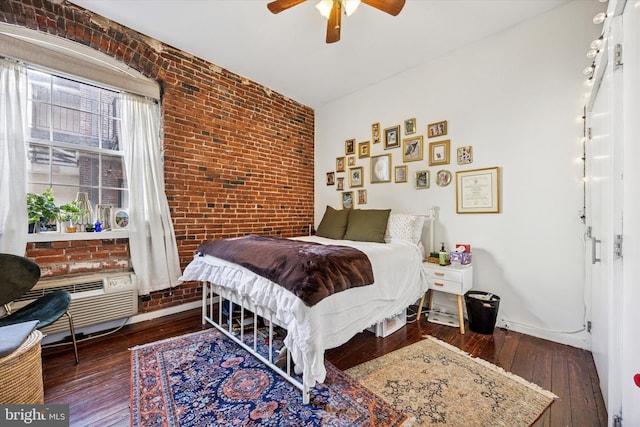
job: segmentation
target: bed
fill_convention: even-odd
[[[309,306],[293,293],[271,280],[244,267],[219,257],[198,253],[182,273],[181,281],[199,281],[203,282],[202,311],[203,324],[210,323],[271,367],[302,391],[304,403],[308,403],[310,387],[325,380],[324,351],[342,345],[358,333],[377,323],[400,313],[423,296],[428,286],[422,266],[425,251],[430,251],[433,246],[434,212],[418,215],[398,214],[380,210],[352,210],[347,213],[328,207],[315,235],[296,237],[289,240],[347,247],[363,252],[370,261],[374,279],[371,285],[354,287],[334,293]],[[288,352],[285,366],[277,364],[272,349],[274,324],[286,330],[284,345]],[[253,340],[247,340],[243,328],[232,330],[232,318],[223,317],[223,313],[233,316],[226,300],[241,308],[237,321],[242,325],[253,323]],[[257,323],[259,318],[265,319],[269,329],[267,353],[257,351]],[[336,221],[332,221],[339,215],[352,217]],[[378,223],[373,237],[369,233]],[[245,311],[251,313],[245,317]]]

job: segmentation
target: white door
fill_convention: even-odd
[[[622,312],[622,259],[614,254],[617,245],[616,235],[622,235],[622,131],[622,68],[616,65],[616,27],[622,24],[620,17],[617,23],[612,22],[600,63],[602,80],[595,83],[600,86],[587,109],[586,163],[587,167],[586,201],[587,205],[586,218],[591,238],[587,240],[587,276],[591,284],[591,305],[590,309],[591,331],[591,349],[598,373],[603,397],[608,411],[610,423],[621,412],[621,388],[622,342],[621,324]]]
[[[624,160],[625,164],[624,187],[624,231],[623,250],[624,264],[622,325],[623,359],[621,378],[622,406],[622,426],[640,426],[640,385],[636,385],[636,375],[640,374],[640,339],[638,339],[638,325],[640,325],[640,310],[637,305],[640,300],[640,287],[639,283],[640,271],[640,211],[640,171],[638,167],[640,155],[640,83],[640,2],[627,2],[624,12],[624,40],[622,52],[622,59],[624,71]]]

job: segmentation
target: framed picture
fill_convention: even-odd
[[[407,171],[408,169],[406,165],[402,166],[396,166],[395,169],[395,181],[396,183],[400,183],[407,182]]]
[[[336,178],[337,187],[336,189],[337,191],[341,191],[344,190],[344,177],[340,177]]]
[[[396,148],[400,146],[400,125],[384,129],[384,149],[389,149]]]
[[[391,182],[390,172],[391,174],[391,154],[387,154],[383,155],[371,156],[371,183]]]
[[[129,217],[128,210],[123,208],[117,208],[113,210],[112,227],[114,230],[123,229],[127,229],[129,224]]]
[[[349,185],[351,188],[356,187],[362,187],[363,185],[363,167],[353,167],[355,168],[350,168],[349,173],[350,182]]]
[[[473,159],[472,146],[465,146],[463,147],[459,147],[457,150],[457,164],[462,165],[469,164],[473,162]]]
[[[355,154],[355,147],[356,143],[355,139],[349,139],[345,141],[345,155],[350,155]]]
[[[329,186],[335,185],[335,172],[327,172],[326,175],[326,185]]]
[[[353,192],[343,192],[342,195],[342,205],[343,209],[352,209],[354,204],[353,196]]]
[[[356,164],[356,160],[355,156],[349,156],[348,158],[347,156],[348,162],[348,166],[354,166]]]
[[[423,159],[423,136],[414,136],[416,137],[406,138],[403,141],[403,161],[406,162],[414,161],[418,161]]]
[[[372,143],[375,144],[380,142],[380,123],[375,123],[371,125],[372,133]]]
[[[430,138],[443,136],[448,134],[447,125],[447,121],[440,121],[442,122],[438,122],[430,124],[429,124],[427,129],[428,131],[428,137]]]
[[[367,202],[367,190],[365,189],[361,189],[357,191],[358,197],[358,204],[366,204]]]
[[[358,157],[361,158],[366,158],[370,157],[370,143],[371,142],[368,141],[364,142],[360,142],[358,145]]]
[[[405,130],[404,128],[405,135],[409,135],[415,133],[416,129],[416,118],[413,118],[405,120],[404,124]]]
[[[450,141],[448,140],[443,141],[433,142],[429,144],[429,166],[449,164],[450,160],[449,161]]]
[[[500,198],[499,167],[488,168],[456,172],[456,212],[460,214],[471,213],[500,213]]]
[[[415,175],[415,185],[417,189],[425,189],[429,188],[430,184],[430,175],[428,170],[420,170],[422,171],[417,171]]]
[[[337,157],[336,160],[336,172],[345,172],[346,170],[345,161],[345,157]]]
[[[101,223],[101,227],[103,231],[107,231],[111,229],[111,224],[112,208],[113,208],[111,204],[96,204],[96,220]]]
[[[447,170],[439,170],[436,174],[436,184],[441,187],[444,187],[449,185],[451,181],[452,177],[451,172]]]

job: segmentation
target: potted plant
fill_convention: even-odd
[[[61,229],[63,226],[65,231],[70,233],[78,231],[76,225],[83,214],[84,216],[84,210],[78,206],[78,202],[74,200],[68,203],[61,205],[59,208],[58,218],[61,224]]]
[[[56,220],[58,213],[58,209],[55,204],[53,192],[53,188],[47,188],[42,194],[34,193],[27,193],[27,208],[29,228],[29,233],[38,232],[42,226]]]

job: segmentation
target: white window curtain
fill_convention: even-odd
[[[26,166],[26,157],[24,103],[26,99],[26,67],[16,63],[0,59],[0,252],[24,256],[26,251],[28,219],[27,221],[26,190],[27,175]]]
[[[138,279],[139,293],[143,295],[177,285],[181,273],[175,236],[165,192],[164,179],[161,155],[160,126],[160,110],[158,105],[149,99],[129,94],[121,94],[122,119],[121,124],[125,166],[129,189],[129,240],[132,264]]]

